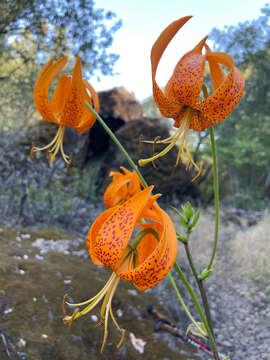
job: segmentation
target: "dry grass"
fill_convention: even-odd
[[[189,241],[191,252],[197,265],[202,268],[208,265],[211,256],[214,238],[214,231],[215,225],[214,210],[211,208],[207,209],[202,209],[201,211],[199,220],[192,233]],[[217,260],[221,256],[224,243],[229,237],[229,235],[235,232],[235,227],[232,223],[228,224],[220,220],[219,235],[219,241],[217,251]],[[184,236],[184,233],[179,224],[179,219],[177,215],[174,211],[169,211],[171,217],[175,225],[177,233]],[[179,260],[182,261],[186,258],[185,252],[183,246],[179,245]]]
[[[224,211],[224,216],[221,216],[219,235],[219,240],[216,259],[219,263],[218,267],[223,269],[225,265],[232,275],[241,275],[263,283],[270,293],[270,214],[266,214],[261,221],[252,227],[248,227],[244,230],[239,230],[239,225],[230,221],[226,221],[226,214]],[[202,269],[208,265],[212,250],[214,235],[214,211],[211,207],[210,209],[202,210],[200,218],[190,238],[190,249],[198,269]],[[183,236],[184,234],[179,224],[179,219],[176,213],[171,210],[169,212],[178,233]],[[178,259],[178,263],[187,264],[186,256],[183,245],[179,244]],[[239,222],[243,222],[247,226],[245,220],[239,218]]]
[[[259,223],[245,231],[238,232],[235,237],[232,241],[232,247],[233,257],[234,261],[238,264],[238,268],[243,272],[247,274],[252,278],[256,280],[265,280],[269,282],[270,274],[270,214],[266,214],[263,218]]]

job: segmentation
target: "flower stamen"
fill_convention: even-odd
[[[174,167],[173,173],[181,158],[186,161],[186,169],[189,169],[191,163],[197,171],[196,176],[192,180],[192,182],[196,180],[201,174],[201,166],[199,167],[194,161],[188,147],[187,136],[194,110],[190,106],[186,112],[185,116],[178,130],[171,136],[165,139],[161,140],[156,138],[152,141],[143,141],[145,142],[153,144],[153,151],[156,144],[169,144],[163,150],[156,154],[155,154],[150,158],[144,159],[140,159],[138,162],[140,166],[143,166],[150,162],[155,162],[153,161],[167,154],[177,143],[180,138],[179,149]]]
[[[63,145],[63,141],[65,130],[66,127],[64,125],[60,125],[55,136],[51,142],[50,143],[43,147],[35,147],[33,143],[32,144],[30,152],[30,157],[33,161],[34,155],[34,153],[38,151],[42,151],[47,150],[48,154],[48,162],[54,161],[55,157],[59,151],[60,150],[63,159],[68,165],[70,167],[71,160],[71,156],[65,154],[64,152]]]
[[[112,304],[112,300],[120,279],[114,271],[103,288],[98,294],[91,298],[83,302],[74,304],[65,301],[67,295],[64,296],[63,302],[70,306],[76,306],[75,310],[71,316],[66,315],[63,319],[63,322],[71,327],[73,321],[81,316],[85,315],[89,312],[104,298],[101,309],[100,314],[101,319],[97,325],[98,326],[105,325],[103,341],[101,348],[102,353],[107,340],[108,332],[108,319],[110,314],[113,321],[116,327],[121,333],[121,337],[120,341],[117,346],[118,348],[122,344],[125,331],[121,329],[116,320],[113,314],[111,304]],[[80,312],[78,307],[88,305],[82,310]],[[63,311],[65,315],[65,308],[63,304]]]

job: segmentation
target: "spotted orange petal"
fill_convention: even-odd
[[[81,116],[79,124],[75,127],[76,129],[79,133],[83,133],[90,129],[94,124],[96,120],[96,118],[94,114],[85,106],[84,105],[82,116]],[[85,87],[84,97],[84,101],[86,101],[91,105],[93,105],[94,109],[98,114],[100,106],[99,104],[99,100],[98,96],[96,92],[89,82],[85,80],[83,80]],[[87,91],[87,88],[90,94],[92,96],[90,97]]]
[[[160,35],[154,44],[151,51],[151,61],[152,73],[153,91],[153,95],[157,105],[159,109],[163,116],[168,117],[173,117],[179,112],[183,105],[177,103],[171,99],[165,96],[162,91],[157,84],[155,79],[156,75],[157,67],[162,56],[169,43],[182,26],[192,17],[190,16],[186,16],[170,24]]]
[[[96,237],[102,225],[110,216],[114,211],[115,213],[115,208],[111,208],[106,210],[94,221],[94,222],[91,227],[88,234],[87,241],[87,246],[89,254],[92,260],[95,265],[105,265],[96,257],[93,245],[95,242]]]
[[[108,186],[104,194],[104,203],[107,208],[118,205],[119,204],[124,200],[125,200],[127,193],[127,188],[126,184],[131,180],[127,177],[124,177],[121,173],[122,177],[117,177],[117,180],[112,181]]]
[[[240,71],[233,65],[233,59],[228,54],[224,53],[213,53],[206,55],[211,61],[215,61],[225,65],[231,69],[229,73],[224,80],[213,93],[208,98],[204,100],[199,104],[194,107],[201,112],[203,116],[206,121],[204,125],[206,128],[223,120],[229,115],[236,106],[240,100],[242,96],[244,90],[245,82],[244,78]]]
[[[76,127],[79,123],[85,107],[84,102],[85,92],[85,88],[82,77],[81,62],[79,56],[75,65],[73,71],[70,91],[62,112],[60,120],[60,124],[65,126]]]
[[[113,180],[108,186],[104,194],[104,202],[106,207],[108,208],[112,206],[115,206],[126,200],[140,191],[141,191],[141,181],[135,171],[131,172],[123,167],[121,167],[124,173],[116,172],[111,172],[110,176],[113,176]]]
[[[150,235],[147,236],[150,243],[147,248],[143,248],[144,243],[138,245],[137,249],[140,253],[138,257],[140,261],[136,267],[132,270],[128,270],[116,273],[118,276],[128,281],[132,281],[137,288],[142,291],[157,285],[169,272],[175,261],[177,253],[177,240],[174,226],[168,214],[156,205],[155,205],[157,217],[155,217],[155,220],[159,219],[158,223],[152,225],[152,227],[158,231],[159,237],[159,242],[155,241],[152,236],[150,241]],[[146,225],[147,226],[151,227],[151,225]]]
[[[60,58],[58,61],[54,62],[55,57],[52,57],[49,61],[44,67],[39,75],[34,87],[34,101],[37,109],[45,121],[58,123],[58,120],[54,114],[52,106],[51,106],[48,94],[49,87],[52,81],[65,65],[67,61],[67,57]]]
[[[224,81],[226,76],[224,72],[219,64],[216,60],[216,59],[209,56],[212,52],[210,48],[207,44],[205,44],[206,54],[207,59],[208,61],[211,79],[212,81],[214,90],[218,88],[223,81]]]
[[[71,83],[71,77],[66,75],[67,74],[62,74],[56,87],[51,100],[51,105],[54,113],[60,116],[64,106],[70,91]]]
[[[105,265],[115,270],[120,266],[122,259],[132,233],[140,215],[148,201],[151,195],[152,188],[151,186],[141,191],[128,200],[122,205],[110,209],[106,212],[100,215],[89,231],[87,242],[91,257],[93,256]],[[113,212],[107,218],[107,215],[109,210]]]
[[[202,82],[204,77],[205,63],[205,56],[196,51],[190,51],[182,57],[176,66],[172,76],[166,86],[165,94],[168,98],[172,99],[176,102],[183,105],[188,105],[192,106],[193,104],[197,103],[201,89]]]

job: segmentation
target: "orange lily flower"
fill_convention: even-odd
[[[241,73],[234,65],[233,58],[228,54],[221,52],[212,52],[205,42],[207,37],[203,38],[195,48],[188,52],[180,59],[175,68],[173,73],[166,86],[164,92],[160,88],[155,80],[157,68],[162,55],[169,43],[178,31],[192,16],[186,16],[170,24],[161,34],[152,47],[151,56],[153,95],[156,103],[162,115],[165,117],[174,119],[174,126],[178,129],[173,136],[163,140],[152,141],[152,143],[158,143],[169,144],[164,150],[148,159],[143,159],[139,160],[139,165],[143,166],[147,163],[153,161],[159,157],[164,155],[180,140],[179,151],[175,166],[177,166],[182,154],[187,160],[187,169],[191,164],[200,172],[199,167],[194,163],[187,144],[187,135],[190,128],[197,131],[202,131],[211,126],[224,120],[232,111],[241,99],[244,89],[245,82]],[[205,62],[208,61],[214,91],[210,96],[200,101],[200,95],[205,69]],[[225,65],[229,70],[228,74],[226,75],[220,65]],[[201,54],[204,47],[206,51],[205,54]]]
[[[65,65],[67,61],[67,57],[63,57],[56,61],[54,55],[44,66],[36,81],[34,88],[34,101],[37,109],[44,120],[58,124],[59,128],[55,137],[48,145],[40,148],[32,146],[30,155],[32,160],[36,151],[48,150],[49,154],[49,160],[52,162],[60,149],[63,159],[69,165],[71,161],[71,156],[65,155],[63,147],[63,139],[66,126],[72,127],[82,134],[92,127],[95,122],[96,118],[85,106],[84,101],[94,105],[95,111],[99,112],[99,104],[98,95],[88,81],[84,80],[82,76],[81,62],[79,56],[76,62],[72,75],[62,74],[57,85],[50,101],[48,93],[49,87],[53,80]]]
[[[110,172],[110,174],[113,178],[112,182],[108,186],[104,194],[104,202],[106,207],[109,208],[118,205],[127,200],[141,190],[141,181],[135,171],[131,172],[122,166],[121,168],[124,174],[120,172]]]
[[[168,214],[159,207],[155,201],[160,195],[151,196],[152,186],[140,191],[128,200],[120,205],[110,208],[103,212],[95,221],[91,227],[87,239],[87,245],[90,256],[95,265],[104,265],[112,269],[113,273],[104,287],[97,295],[90,299],[81,303],[75,304],[66,304],[77,307],[71,316],[66,315],[63,320],[67,324],[71,325],[73,320],[88,313],[103,299],[103,303],[101,307],[101,320],[100,324],[104,323],[105,327],[104,336],[101,351],[102,352],[106,343],[108,332],[108,319],[110,315],[116,327],[122,334],[121,339],[117,347],[121,346],[124,336],[124,329],[121,329],[114,316],[112,309],[112,300],[120,279],[121,278],[133,283],[139,290],[143,291],[156,285],[167,275],[175,261],[177,253],[177,240],[174,226]],[[130,240],[136,226],[140,231]],[[88,305],[80,312],[78,306]]]

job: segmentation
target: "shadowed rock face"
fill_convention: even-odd
[[[137,102],[133,94],[129,93],[124,87],[117,87],[110,90],[101,92],[99,94],[99,100],[101,105],[100,114],[103,119],[112,131],[115,132],[131,120],[142,116],[143,112],[141,104]],[[91,130],[81,137],[78,145],[79,147],[78,155],[76,159],[77,164],[82,167],[92,159],[101,155],[109,149],[110,139],[100,124],[96,122]]]
[[[69,293],[71,302],[82,301],[95,295],[104,285],[110,275],[110,270],[92,264],[86,249],[85,240],[75,235],[50,228],[46,228],[34,231],[24,230],[18,230],[0,225],[0,324],[0,360],[7,360],[72,360],[107,359],[113,360],[124,359],[138,360],[141,356],[146,360],[159,359],[184,360],[191,359],[196,360],[200,359],[196,351],[188,345],[182,345],[180,341],[171,335],[153,332],[154,319],[147,314],[147,306],[151,303],[158,307],[159,298],[155,300],[153,291],[141,293],[129,283],[121,280],[113,301],[113,306],[116,318],[120,325],[127,330],[123,346],[118,350],[115,346],[118,342],[120,337],[112,322],[109,323],[109,334],[104,353],[100,356],[100,348],[103,336],[104,327],[96,327],[99,307],[89,314],[75,321],[71,330],[64,326],[62,322],[62,299],[64,294]],[[136,350],[129,339],[131,331],[137,337],[146,342],[143,356]],[[165,299],[166,288],[162,287],[162,291]],[[168,292],[168,298],[172,299],[172,294]]]
[[[151,163],[139,168],[148,183],[155,185],[155,193],[160,192],[165,195],[174,194],[180,198],[200,200],[200,192],[196,183],[190,182],[194,174],[187,172],[184,165],[180,162],[178,166],[172,174],[178,151],[178,147],[174,147],[169,153],[155,161],[155,168]],[[169,137],[169,128],[166,121],[159,118],[150,118],[142,117],[128,122],[116,132],[118,139],[136,163],[141,158],[147,158],[153,156],[153,148],[152,144],[144,143],[139,144],[139,139],[141,135],[143,140],[152,140],[158,136],[162,139]],[[101,187],[102,191],[110,180],[108,177],[110,170],[119,170],[120,166],[124,166],[129,167],[127,161],[121,152],[116,148],[114,144],[111,144],[103,163],[104,182]],[[154,150],[159,153],[164,147],[164,145],[157,145]]]

